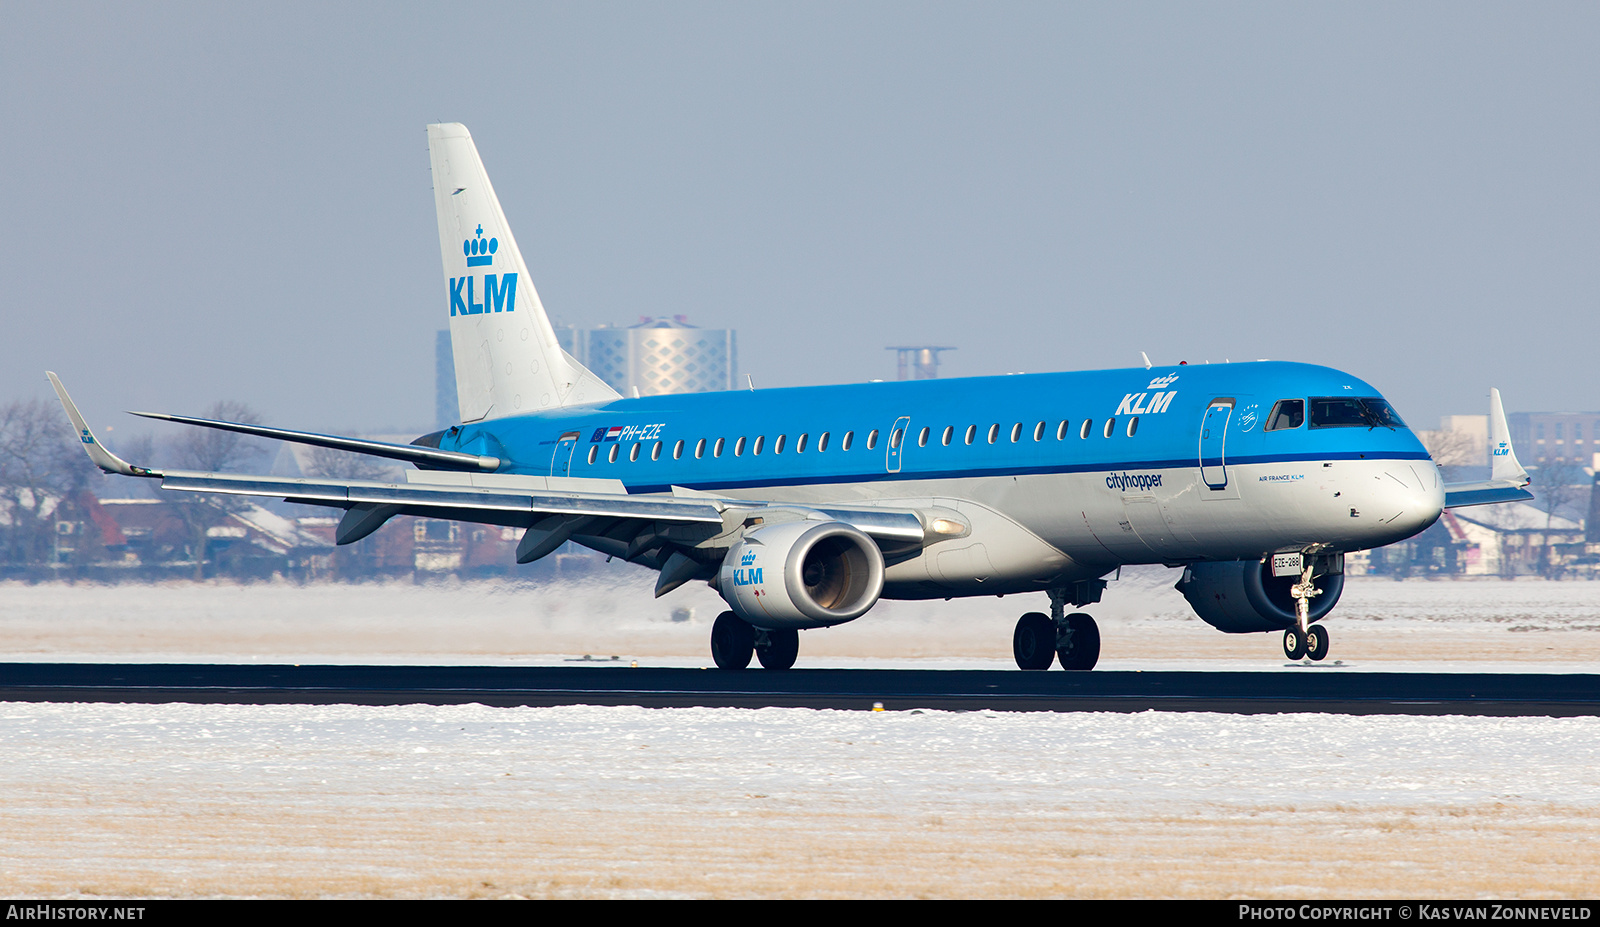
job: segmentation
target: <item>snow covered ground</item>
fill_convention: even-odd
[[[10,896],[600,896],[1593,897],[1600,879],[1600,719],[954,713],[715,709],[59,705],[0,704],[0,891]],[[288,660],[294,662],[538,662],[612,653],[657,664],[700,665],[716,600],[701,589],[655,601],[637,576],[606,587],[0,586],[0,628],[10,660]],[[1594,672],[1600,661],[1600,588],[1581,583],[1352,581],[1331,624],[1338,669],[1286,666],[1274,636],[1222,636],[1187,615],[1166,571],[1129,572],[1094,611],[1104,630],[1107,668],[1228,668],[1283,672],[1433,669]],[[1037,601],[886,603],[857,624],[801,637],[804,665],[1008,666],[1010,624]],[[696,609],[693,621],[670,620],[678,605]]]

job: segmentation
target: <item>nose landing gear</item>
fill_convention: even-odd
[[[1326,658],[1329,651],[1329,633],[1323,625],[1312,625],[1304,634],[1296,627],[1291,627],[1284,632],[1283,647],[1285,655],[1288,659],[1297,661],[1307,657],[1314,661],[1320,661]]]
[[[1307,656],[1314,661],[1321,661],[1327,656],[1329,648],[1329,638],[1327,630],[1320,625],[1310,625],[1310,599],[1323,593],[1313,582],[1314,558],[1302,556],[1301,581],[1290,588],[1290,594],[1294,601],[1296,617],[1296,625],[1285,631],[1283,646],[1285,654],[1293,661]]]

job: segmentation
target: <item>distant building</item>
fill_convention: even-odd
[[[935,379],[940,361],[940,352],[957,349],[954,346],[889,346],[885,349],[897,351],[898,380],[903,381],[911,379]]]
[[[736,332],[731,329],[704,329],[689,324],[684,315],[669,317],[642,317],[635,326],[588,329],[557,328],[557,337],[565,350],[620,393],[628,397],[636,387],[641,396],[734,389],[737,370]]]
[[[460,416],[450,332],[446,329],[437,332],[435,349],[436,367],[436,427],[442,430],[457,424]]]
[[[1600,451],[1600,412],[1519,412],[1507,416],[1513,446],[1520,461],[1530,467],[1570,466],[1595,469]]]

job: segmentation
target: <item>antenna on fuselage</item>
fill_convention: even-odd
[[[1153,365],[1145,351],[1140,351],[1143,361],[1145,369],[1151,369]]]

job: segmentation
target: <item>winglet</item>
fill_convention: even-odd
[[[55,373],[47,371],[47,375],[65,410],[77,431],[86,452],[93,463],[102,471],[124,475],[146,477],[161,477],[160,472],[129,464],[100,444],[97,440]]]
[[[1525,469],[1518,461],[1511,443],[1509,430],[1499,391],[1491,387],[1490,395],[1489,438],[1491,457],[1491,479],[1511,481],[1521,486],[1527,486],[1531,481]]]

